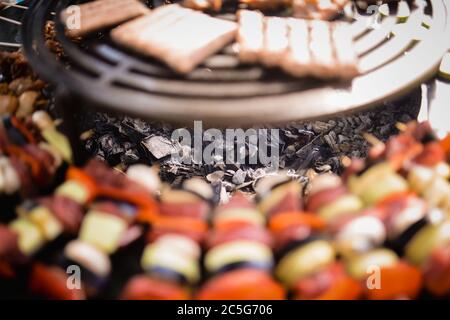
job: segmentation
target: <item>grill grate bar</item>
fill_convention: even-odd
[[[340,113],[374,105],[384,100],[394,98],[428,77],[441,57],[439,40],[448,23],[443,0],[428,0],[428,6],[434,7],[426,13],[434,23],[430,33],[438,45],[426,51],[424,45],[430,46],[430,38],[416,43],[414,37],[391,34],[398,22],[395,5],[386,17],[382,15],[379,28],[372,28],[373,17],[363,15],[354,8],[342,18],[352,23],[351,30],[360,58],[363,74],[349,82],[320,81],[312,78],[295,79],[276,69],[271,69],[256,65],[244,65],[239,63],[234,46],[230,46],[211,58],[189,75],[179,76],[155,59],[140,56],[111,42],[106,29],[85,39],[78,45],[65,36],[64,28],[58,14],[51,18],[50,11],[58,12],[69,5],[79,2],[74,0],[37,0],[30,5],[33,11],[24,20],[31,35],[22,35],[26,40],[25,51],[36,69],[51,82],[66,85],[67,89],[98,104],[107,109],[150,119],[189,121],[193,118],[201,118],[207,121],[226,122],[234,124],[255,121],[269,122],[310,118]],[[43,43],[43,34],[38,31],[49,17],[55,21],[57,37],[67,57],[62,61],[48,61],[52,56]],[[424,16],[423,7],[411,5],[420,0],[410,0],[411,15],[403,25],[420,25]],[[425,51],[428,58],[419,60],[418,68],[404,67],[408,57],[423,56]],[[383,79],[392,79],[392,83],[377,84]],[[29,43],[37,43],[33,48]]]

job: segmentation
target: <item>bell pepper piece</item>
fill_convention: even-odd
[[[30,279],[30,288],[33,292],[43,296],[48,299],[55,300],[85,300],[85,295],[83,289],[70,289],[67,285],[67,275],[63,270],[56,267],[49,267],[37,262],[32,269]]]
[[[310,227],[315,230],[323,230],[326,225],[324,220],[316,215],[310,213],[300,212],[282,212],[284,213],[279,213],[269,220],[269,228],[271,232],[276,233],[281,231],[288,227],[295,225],[305,225]]]
[[[197,299],[202,300],[279,300],[284,299],[286,295],[285,291],[281,285],[273,280],[268,274],[261,270],[249,269],[240,269],[217,276],[205,284],[198,294]]]
[[[360,283],[349,277],[345,276],[338,279],[333,283],[331,287],[317,298],[317,300],[355,300],[359,299],[363,292],[362,288]]]
[[[121,296],[121,300],[187,300],[191,298],[187,290],[175,284],[166,281],[154,279],[144,275],[140,275],[132,278],[127,284]]]
[[[383,300],[394,299],[402,297],[406,297],[412,299],[416,298],[421,289],[423,281],[422,273],[419,269],[404,262],[400,262],[395,265],[381,268],[380,273],[380,288],[366,289],[365,293],[368,299],[373,300]]]

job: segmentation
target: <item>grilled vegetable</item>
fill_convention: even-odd
[[[216,246],[207,253],[205,257],[205,265],[207,272],[213,273],[226,266],[227,265],[243,261],[256,262],[271,266],[273,263],[272,253],[269,247],[258,242],[245,240],[239,240],[230,242]]]
[[[331,244],[324,240],[317,240],[298,247],[290,252],[284,257],[281,260],[276,269],[275,273],[279,279],[288,286],[292,286],[297,281],[333,263],[335,259],[335,252]]]
[[[120,297],[122,300],[188,300],[190,296],[186,289],[175,284],[163,280],[151,278],[145,275],[139,275],[133,277],[126,285]]]
[[[351,192],[361,197],[367,205],[371,205],[382,199],[386,196],[398,192],[403,192],[408,191],[408,185],[404,178],[397,174],[389,163],[385,162],[376,165],[370,168],[359,177],[355,176],[350,177],[348,184]]]
[[[45,238],[38,226],[32,222],[27,219],[19,218],[12,222],[11,222],[9,226],[11,230],[17,233],[19,238],[18,241],[19,247],[22,253],[27,256],[30,256],[37,252],[45,243]]]
[[[49,209],[39,206],[31,210],[28,214],[28,219],[36,225],[38,226],[41,232],[47,241],[51,241],[57,238],[63,231],[63,227],[57,218],[56,219]]]
[[[423,278],[420,270],[401,261],[394,265],[382,267],[380,271],[380,284],[379,288],[373,289],[366,289],[366,295],[368,299],[375,300],[400,299],[415,299],[418,295],[422,286]]]
[[[418,266],[422,266],[426,263],[432,252],[436,248],[450,243],[450,220],[447,220],[437,224],[431,224],[425,227],[416,234],[406,247],[405,254],[407,260],[413,264]]]
[[[216,276],[206,283],[200,290],[197,296],[197,299],[202,300],[277,300],[284,299],[286,294],[282,286],[275,282],[266,272],[253,269],[239,269]]]
[[[108,254],[114,253],[119,246],[121,238],[128,226],[124,220],[116,216],[100,212],[90,211],[86,216],[81,227],[79,239],[91,244]]]
[[[365,253],[361,255],[350,258],[347,263],[347,271],[353,278],[358,279],[363,279],[367,277],[371,269],[371,267],[375,266],[379,268],[388,267],[396,265],[399,260],[397,256],[394,252],[387,249],[375,249],[375,250]]]
[[[263,215],[258,211],[254,209],[248,208],[232,208],[228,209],[222,210],[215,214],[214,225],[216,228],[220,228],[225,225],[232,223],[240,223],[243,225],[253,225],[263,227],[265,223],[265,219]]]
[[[57,267],[49,267],[39,263],[36,263],[32,269],[30,279],[30,287],[31,291],[48,299],[55,300],[84,300],[86,297],[85,293],[83,289],[71,288],[68,287],[68,275],[61,269]]]
[[[165,246],[161,246],[157,241],[155,244],[148,245],[144,251],[141,262],[142,268],[152,275],[158,277],[165,278],[165,270],[171,271],[182,275],[188,283],[194,284],[200,279],[200,272],[197,259],[188,258],[180,254],[179,250],[174,249],[168,250]]]
[[[337,251],[344,256],[351,256],[358,253],[362,253],[379,246],[386,240],[386,231],[382,222],[377,218],[373,216],[362,216],[360,217],[355,217],[342,226],[335,237],[335,243]]]
[[[74,240],[67,244],[64,250],[64,256],[68,259],[82,266],[99,277],[104,278],[108,277],[111,271],[111,264],[108,256],[104,253],[92,245],[86,242],[79,240]]]

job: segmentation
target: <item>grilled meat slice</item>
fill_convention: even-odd
[[[80,5],[68,7],[62,14],[62,20],[65,22],[68,34],[74,37],[81,36],[94,31],[121,23],[128,20],[150,12],[150,10],[138,0],[99,0]]]
[[[287,19],[275,17],[269,17],[265,19],[264,38],[264,49],[261,53],[261,60],[263,64],[270,67],[275,66],[279,66],[283,58],[288,47],[288,32],[286,20]]]
[[[332,41],[334,46],[335,52],[335,57],[337,61],[338,69],[338,73],[341,78],[349,79],[354,77],[358,75],[358,58],[356,53],[354,47],[352,39],[349,35],[348,26],[342,23],[337,23],[333,25],[332,36]]]
[[[336,69],[331,36],[330,23],[315,20],[310,22],[310,49],[312,57],[311,74],[320,78],[333,78],[336,74]]]
[[[240,25],[237,36],[237,40],[239,45],[239,59],[243,62],[257,62],[259,54],[261,53],[264,47],[264,17],[262,13],[255,11],[241,10],[237,13]]]
[[[216,18],[211,17],[205,14],[175,5],[169,5],[160,10],[171,10],[166,14],[156,11],[150,15],[116,28],[112,33],[112,37],[115,42],[128,47],[141,53],[147,55],[160,59],[177,72],[182,74],[189,73],[209,56],[222,48],[228,43],[234,39],[237,28],[236,23]],[[162,17],[155,23],[152,17],[155,13]]]
[[[306,20],[296,19],[288,19],[289,39],[289,49],[285,57],[282,61],[282,67],[286,72],[291,74],[291,75],[299,77],[307,75],[311,72],[311,55],[309,49],[309,40],[310,40],[308,24]]]

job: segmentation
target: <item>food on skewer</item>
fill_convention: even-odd
[[[68,34],[73,37],[83,36],[93,31],[99,30],[103,28],[110,27],[145,14],[149,13],[150,11],[145,5],[138,0],[98,0],[79,5],[71,6],[64,10],[61,17],[66,26]]]
[[[197,298],[203,300],[231,299],[256,300],[266,300],[281,299],[285,297],[284,289],[270,275],[274,263],[270,236],[264,228],[264,217],[243,195],[235,195],[229,203],[218,207],[213,218],[214,227],[208,236],[208,248],[204,261],[206,270],[211,277],[200,289]]]
[[[194,178],[185,182],[183,189],[173,190],[166,187],[161,191],[159,214],[150,216],[147,221],[152,225],[147,237],[148,243],[141,257],[141,267],[145,274],[133,277],[126,285],[121,295],[121,299],[148,299],[152,300],[179,299],[191,299],[190,288],[198,284],[201,278],[200,258],[202,252],[201,248],[207,229],[206,219],[209,215],[210,207],[208,202],[201,197],[209,198],[212,194],[211,187],[200,182]]]
[[[47,113],[43,111],[36,111],[31,117],[31,121],[20,120],[14,116],[3,116],[0,126],[0,193],[11,197],[17,194],[27,197],[37,194],[38,190],[46,189],[54,182],[54,178],[60,170],[64,169],[66,163],[71,161],[72,153],[67,138],[59,132]]]
[[[130,168],[128,177],[94,161],[83,169],[69,168],[66,181],[49,197],[25,201],[16,210],[17,216],[10,223],[0,225],[0,277],[10,279],[25,277],[32,292],[47,298],[58,299],[81,299],[95,297],[110,283],[114,268],[110,255],[124,250],[139,238],[148,242],[141,256],[142,274],[131,277],[122,289],[121,299],[283,299],[289,296],[295,299],[415,299],[423,291],[442,298],[450,294],[450,269],[449,170],[446,156],[449,151],[448,141],[437,142],[426,125],[410,124],[399,134],[381,145],[375,145],[364,165],[351,165],[342,179],[330,174],[319,175],[309,183],[304,201],[302,185],[285,174],[265,176],[255,185],[257,204],[240,194],[235,195],[230,202],[216,208],[208,227],[213,194],[210,187],[196,179],[186,182],[181,189],[162,188],[158,203],[153,199],[161,185],[154,169],[140,165]],[[79,238],[65,243],[57,262],[40,261],[39,253],[50,244],[77,233]],[[82,267],[82,289],[70,291],[66,285],[68,276],[64,269],[71,265]],[[144,236],[143,225],[150,225],[150,231]],[[199,268],[202,260],[205,268]]]
[[[113,40],[119,44],[139,52],[145,55],[149,55],[157,58],[163,61],[178,73],[189,73],[209,56],[218,51],[234,39],[237,28],[236,23],[212,17],[205,14],[175,5],[168,5],[155,10],[150,14],[122,25],[113,30],[111,33]],[[155,22],[154,15],[159,15],[168,10],[173,11],[165,17],[170,20],[179,14],[179,19],[166,24],[165,21],[164,16]],[[164,29],[160,24],[165,24]]]
[[[346,269],[349,275],[361,283],[364,290],[364,294],[367,299],[375,300],[398,299],[415,299],[421,290],[423,278],[419,269],[398,258],[395,253],[387,249],[375,249],[367,253],[349,258],[346,262]]]
[[[339,177],[333,174],[325,174],[315,178],[310,184],[308,196],[306,203],[306,207],[308,211],[316,213],[329,224],[344,216],[359,214],[364,207],[364,205],[360,198],[354,194],[350,192]]]

